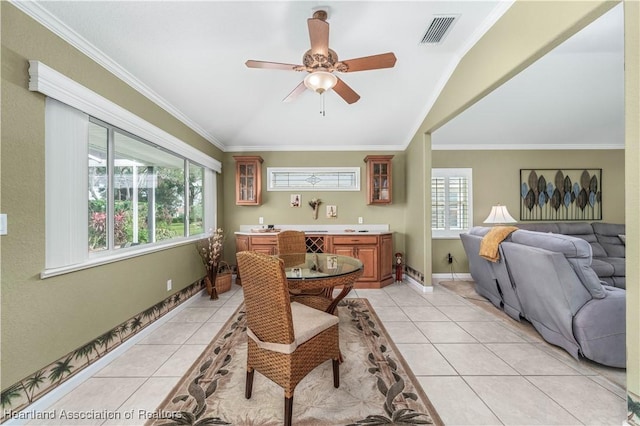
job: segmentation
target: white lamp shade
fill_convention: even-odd
[[[304,82],[305,86],[310,89],[320,94],[326,91],[332,89],[336,85],[338,80],[336,76],[330,72],[324,71],[315,71],[310,73],[305,77]]]
[[[515,223],[517,222],[509,213],[506,206],[500,205],[495,205],[497,206],[492,206],[491,211],[489,215],[484,222],[488,224],[500,224]]]

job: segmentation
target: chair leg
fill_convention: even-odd
[[[335,388],[339,388],[340,384],[340,379],[339,370],[340,360],[338,359],[334,359],[332,360],[333,368],[333,374],[334,386]]]
[[[284,402],[285,407],[284,420],[284,425],[287,426],[291,426],[292,424],[292,417],[293,397],[293,393],[290,398],[285,395]]]
[[[247,371],[246,379],[245,394],[246,399],[250,399],[252,394],[252,387],[253,383],[254,369],[252,368],[248,368]]]

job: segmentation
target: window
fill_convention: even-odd
[[[360,191],[360,167],[292,167],[288,168],[267,168],[268,184],[268,191],[274,191]]]
[[[45,106],[45,228],[46,256],[45,269],[40,276],[44,278],[144,254],[189,242],[202,237],[206,230],[216,226],[216,173],[222,169],[219,162],[37,61],[30,61],[30,89],[47,95]]]
[[[434,168],[432,172],[431,188],[432,198],[432,238],[458,238],[460,233],[468,231],[472,225],[472,169],[453,169]]]
[[[88,246],[89,253],[96,253],[104,250],[125,248],[204,233],[203,210],[204,168],[172,153],[152,145],[147,142],[105,123],[92,119],[89,125],[88,179],[88,231],[89,235]]]

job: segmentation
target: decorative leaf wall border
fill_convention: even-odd
[[[591,220],[602,220],[602,169],[520,169],[520,221],[536,221]]]
[[[1,394],[2,415],[0,424],[9,419],[12,413],[17,413],[66,381],[91,364],[111,351],[184,302],[204,288],[204,280],[201,279],[143,311],[52,363],[3,390]]]
[[[627,395],[627,404],[628,408],[627,417],[627,422],[629,425],[638,426],[640,425],[640,396],[636,395],[628,390]]]

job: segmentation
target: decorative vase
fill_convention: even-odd
[[[207,274],[205,277],[205,283],[207,291],[210,296],[210,299],[214,300],[218,299],[218,295],[217,290],[215,285],[216,281],[217,272],[217,268],[207,269]]]
[[[314,220],[317,220],[318,216],[319,205],[316,205],[313,209],[313,216],[312,216]]]

